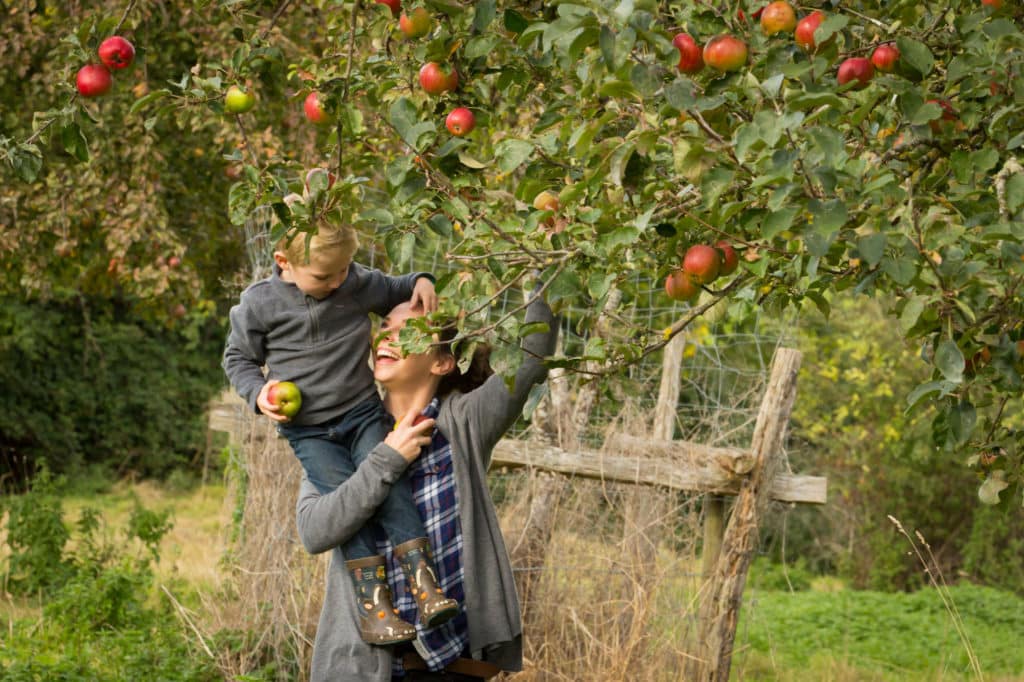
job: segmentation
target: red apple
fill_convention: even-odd
[[[172,308],[171,313],[172,317],[181,319],[180,318],[184,317],[187,313],[187,309],[183,303],[179,303]]]
[[[445,92],[454,90],[458,85],[459,81],[457,72],[453,69],[446,73],[445,68],[435,62],[427,62],[421,68],[419,74],[419,80],[422,87],[428,94],[435,95],[439,95]]]
[[[467,108],[463,107],[459,107],[452,110],[448,115],[446,119],[446,126],[450,133],[457,137],[461,137],[470,133],[475,127],[475,115]]]
[[[982,4],[983,5],[991,7],[996,10],[1001,9],[1003,5],[1003,0],[981,0]]]
[[[171,268],[175,268],[179,267],[181,263],[181,259],[178,256],[174,255],[167,258],[167,265]]]
[[[795,30],[795,41],[799,46],[808,51],[814,51],[817,46],[814,36],[815,31],[825,18],[825,14],[820,11],[815,11],[810,14],[802,18],[798,23]]]
[[[385,5],[385,6],[389,7],[393,17],[398,17],[401,11],[401,5],[400,0],[375,0],[376,3]]]
[[[748,52],[746,43],[738,38],[726,34],[715,37],[705,45],[703,52],[703,60],[707,65],[720,71],[737,71],[746,64]]]
[[[793,32],[797,23],[796,14],[794,8],[787,2],[780,0],[781,1],[772,2],[763,8],[760,19],[762,31],[765,35],[772,35],[782,32]]]
[[[76,84],[78,92],[84,97],[89,98],[101,96],[110,90],[112,83],[112,78],[108,69],[104,66],[100,64],[88,64],[79,70],[76,77]]]
[[[98,54],[101,61],[109,70],[118,70],[127,68],[132,64],[135,54],[134,46],[127,40],[120,36],[111,36],[103,41],[98,48]]]
[[[686,301],[692,300],[698,296],[701,290],[700,284],[685,270],[673,270],[666,278],[664,286],[667,295],[673,300]]]
[[[708,284],[717,278],[722,261],[719,252],[714,248],[708,245],[698,244],[690,247],[684,256],[683,263],[683,269],[688,273],[700,284]]]
[[[404,36],[408,39],[415,39],[426,35],[431,31],[432,19],[430,14],[424,7],[416,7],[408,14],[403,13],[399,20],[399,27]]]
[[[304,112],[307,120],[317,125],[321,125],[329,122],[327,114],[320,101],[319,92],[313,91],[306,96],[304,103]]]
[[[720,240],[715,244],[715,248],[719,251],[721,262],[719,273],[720,276],[726,276],[732,274],[737,269],[739,259],[737,253],[728,241]]]
[[[282,381],[273,385],[268,389],[267,396],[267,401],[279,408],[278,413],[290,418],[296,415],[301,407],[302,401],[300,392],[298,388],[294,383],[287,381]]]
[[[679,50],[680,58],[677,67],[680,72],[690,74],[697,73],[703,69],[704,63],[702,56],[702,48],[690,35],[683,33],[676,35],[673,39],[673,45]]]
[[[874,67],[872,63],[869,59],[861,57],[845,59],[840,66],[837,73],[837,80],[840,85],[844,85],[851,82],[856,81],[854,89],[862,89],[868,85],[874,74]]]
[[[877,47],[873,52],[871,56],[871,62],[879,71],[888,72],[893,71],[900,57],[900,53],[897,47],[892,43],[886,43]]]

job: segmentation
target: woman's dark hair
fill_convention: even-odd
[[[453,392],[467,393],[481,386],[494,372],[489,363],[489,357],[491,353],[491,346],[484,344],[479,344],[474,348],[471,360],[465,372],[460,371],[458,366],[459,354],[458,344],[453,344],[453,340],[458,336],[458,328],[453,322],[444,326],[439,335],[438,351],[454,358],[456,362],[455,367],[452,372],[442,377],[437,390],[437,396],[443,397]]]

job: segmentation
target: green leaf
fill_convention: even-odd
[[[846,203],[839,199],[824,201],[813,199],[808,202],[808,209],[812,215],[812,227],[815,233],[828,235],[842,228],[848,218]]]
[[[549,327],[548,323],[535,321],[536,322],[524,323],[519,326],[518,333],[518,337],[522,339],[534,333],[546,333],[549,331]]]
[[[908,64],[923,76],[927,76],[931,71],[934,65],[934,58],[928,47],[922,43],[907,37],[902,36],[897,39],[897,46],[899,50],[901,59]]]
[[[791,227],[794,219],[799,212],[799,208],[790,206],[771,213],[765,220],[763,224],[762,233],[763,237],[767,238],[771,238]]]
[[[872,267],[878,264],[883,256],[887,241],[886,235],[882,233],[876,233],[861,237],[857,243],[857,250],[863,260]]]
[[[151,92],[137,99],[132,105],[129,110],[129,115],[134,115],[141,109],[150,103],[167,96],[171,93],[165,89],[159,89]]]
[[[524,140],[514,139],[505,139],[498,143],[495,149],[495,155],[498,167],[502,172],[509,173],[513,171],[517,168],[531,156],[534,150],[533,144]]]
[[[636,242],[640,234],[640,230],[632,226],[624,226],[600,235],[597,240],[599,248],[606,252],[610,251],[616,247],[624,245],[630,245]]]
[[[938,380],[921,384],[914,389],[908,396],[907,401],[908,405],[907,412],[911,410],[921,401],[925,398],[934,394],[939,394],[935,397],[940,398],[944,397],[950,393],[956,388],[957,384],[955,383],[943,380]]]
[[[1010,213],[1017,213],[1024,205],[1024,174],[1018,173],[1010,177],[1006,184],[1006,198],[1007,208]]]
[[[907,334],[916,324],[929,300],[923,296],[915,296],[907,300],[900,317],[900,327],[904,334]]]
[[[475,11],[473,21],[473,29],[477,32],[482,32],[489,26],[496,16],[496,5],[495,0],[477,0],[475,3]]]
[[[506,9],[503,14],[503,23],[506,30],[515,34],[520,34],[529,26],[529,22],[519,13],[512,9]]]
[[[615,35],[613,30],[605,24],[601,24],[599,39],[599,44],[603,60],[604,60],[606,67],[610,72],[615,70]]]
[[[629,141],[619,146],[612,154],[610,162],[610,180],[617,186],[621,186],[623,182],[624,172],[630,158],[635,150],[635,142]]]
[[[443,237],[449,237],[452,233],[452,225],[447,216],[442,213],[438,213],[427,219],[427,223],[428,227],[437,234]]]
[[[1009,483],[1005,480],[1005,472],[1002,470],[994,470],[979,488],[978,493],[979,499],[983,504],[990,505],[997,505],[1000,500],[999,496],[1002,491],[1009,487]]]
[[[674,108],[681,111],[687,110],[693,108],[696,104],[697,100],[696,93],[696,84],[691,80],[684,77],[679,77],[675,80],[666,86],[664,90],[666,101]]]
[[[934,364],[947,381],[958,383],[962,382],[965,365],[965,361],[962,353],[956,343],[949,339],[944,339],[939,344],[936,350],[935,355]]]
[[[961,401],[950,411],[949,418],[950,427],[957,444],[962,445],[968,441],[974,430],[977,419],[977,413],[974,405],[966,401]]]

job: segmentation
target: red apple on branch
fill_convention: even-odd
[[[430,14],[424,7],[416,7],[408,14],[403,13],[399,20],[399,26],[400,30],[407,39],[416,39],[426,35],[431,31],[432,19]]]
[[[475,117],[470,109],[463,107],[459,107],[452,110],[448,115],[446,119],[446,126],[450,133],[457,137],[461,137],[470,133],[475,127]]]
[[[688,34],[682,33],[676,35],[673,39],[673,44],[679,52],[680,58],[677,67],[680,72],[689,74],[693,74],[702,70],[704,66],[704,62],[702,56],[702,47]]]
[[[705,45],[703,52],[704,63],[720,71],[730,72],[739,70],[746,64],[748,53],[747,44],[740,39],[728,34],[724,34],[715,37]]]
[[[104,94],[110,90],[112,83],[112,78],[110,72],[104,65],[98,64],[88,64],[79,70],[76,77],[76,86],[80,95],[87,98],[92,98],[100,96]]]
[[[453,69],[447,70],[443,67],[435,62],[427,62],[421,68],[419,72],[419,79],[421,86],[428,94],[435,95],[439,95],[457,88],[459,81],[457,72]]]
[[[673,300],[686,301],[692,300],[698,296],[701,290],[700,284],[686,271],[681,269],[672,271],[666,278],[664,286],[667,295]]]
[[[715,248],[701,243],[690,247],[684,256],[683,263],[683,269],[693,277],[699,284],[708,284],[717,278],[721,264],[721,256]]]
[[[814,35],[815,31],[825,18],[825,14],[820,11],[815,11],[810,14],[802,18],[797,24],[794,37],[797,44],[804,49],[808,51],[814,51],[817,47]]]
[[[837,73],[837,80],[840,85],[844,85],[848,83],[855,82],[854,89],[861,89],[866,87],[874,76],[874,67],[872,63],[869,59],[861,57],[847,58],[840,66]]]
[[[127,68],[132,64],[135,54],[135,49],[131,42],[120,36],[111,36],[103,41],[98,48],[98,54],[101,61],[109,70],[118,70]]]
[[[317,125],[321,125],[329,122],[327,114],[320,101],[319,92],[313,91],[308,94],[304,101],[304,109],[305,117],[311,122]]]
[[[401,10],[401,5],[400,0],[375,0],[376,3],[381,4],[386,6],[391,10],[392,16],[397,18],[400,14]]]
[[[737,269],[739,260],[737,253],[728,241],[720,240],[714,245],[721,257],[721,263],[719,271],[719,276],[726,276],[732,274]]]
[[[795,9],[787,2],[780,0],[769,4],[763,8],[760,18],[760,24],[763,33],[768,36],[783,32],[793,32],[797,24]]]
[[[871,62],[877,70],[889,73],[893,71],[900,57],[899,49],[892,43],[886,43],[877,47],[873,52],[871,58]]]

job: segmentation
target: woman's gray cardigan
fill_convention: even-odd
[[[547,321],[550,330],[529,335],[523,342],[525,356],[511,392],[500,375],[492,376],[479,388],[467,394],[453,393],[442,401],[436,427],[450,440],[464,544],[464,583],[472,657],[493,662],[503,669],[513,671],[522,669],[522,636],[520,612],[511,566],[487,483],[487,474],[493,447],[520,414],[532,387],[546,378],[547,372],[539,358],[552,355],[558,330],[548,305],[538,298],[527,309],[526,322]],[[320,495],[308,481],[302,480],[297,507],[297,526],[302,541],[309,553],[320,553],[339,546],[367,521],[407,466],[405,460],[393,449],[382,443],[375,448],[351,478],[330,494]],[[388,682],[391,678],[390,649],[364,643],[358,634],[356,598],[339,552],[333,552],[327,572],[325,597],[314,645],[311,676],[312,682]]]

